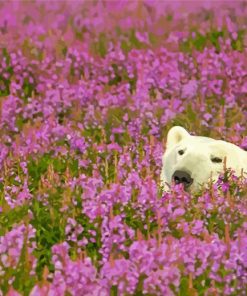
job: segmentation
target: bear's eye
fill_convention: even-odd
[[[184,154],[184,150],[179,150],[178,153],[179,155],[183,155]]]
[[[215,163],[221,163],[222,161],[222,159],[218,157],[211,157],[211,161]]]

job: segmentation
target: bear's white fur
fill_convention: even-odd
[[[211,180],[216,182],[220,173],[224,172],[224,158],[226,158],[226,167],[234,170],[236,176],[241,176],[242,173],[246,178],[247,168],[247,152],[235,145],[231,143],[206,137],[196,136],[192,136],[183,128],[179,126],[174,126],[169,131],[167,137],[166,150],[162,158],[161,184],[166,191],[174,181],[174,173],[178,171],[184,171],[190,174],[191,178],[193,179],[193,183],[188,187],[188,191],[197,191],[204,184]]]

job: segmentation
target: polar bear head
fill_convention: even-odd
[[[224,161],[227,168],[231,168],[237,176],[247,173],[247,152],[235,145],[231,143],[220,140],[215,140],[211,138],[191,135],[183,128],[179,126],[171,128],[167,136],[166,150],[162,158],[163,165],[161,175],[161,182],[165,190],[173,183],[177,184],[182,183],[187,191],[197,191],[204,184],[210,180],[217,181],[218,177],[224,170]]]

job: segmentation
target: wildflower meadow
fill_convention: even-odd
[[[69,296],[159,295],[163,296],[246,295],[247,275],[247,176],[236,177],[232,171],[226,170],[215,184],[207,184],[199,193],[189,194],[178,184],[165,193],[160,187],[161,157],[165,150],[167,132],[174,125],[181,125],[193,134],[227,140],[247,150],[247,1],[122,1],[47,1],[0,1],[0,248],[0,295]]]

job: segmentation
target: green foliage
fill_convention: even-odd
[[[243,51],[245,47],[245,39],[246,31],[244,30],[239,30],[237,36],[237,38],[236,39],[232,39],[231,44],[232,48],[235,50],[239,51]]]
[[[111,287],[110,296],[117,296],[118,294],[118,287],[115,285]]]
[[[101,56],[101,57],[105,57],[106,53],[107,55],[108,47],[108,43],[109,41],[106,34],[102,32],[100,34],[99,32],[98,40],[94,43],[92,45],[92,49],[94,53]]]
[[[224,38],[224,32],[222,31],[212,31],[204,35],[196,31],[197,32],[193,32],[194,36],[191,36],[185,41],[180,44],[180,48],[182,51],[189,52],[193,51],[194,49],[200,51],[204,50],[205,47],[209,45],[214,47],[217,51],[220,51],[220,47],[219,40],[220,37]]]
[[[42,157],[38,159],[30,158],[28,162],[28,167],[27,165],[29,176],[30,176],[31,186],[32,189],[37,189],[42,175],[46,173],[49,165],[51,163],[52,159],[52,157],[50,153],[46,153],[48,154],[44,154]]]
[[[78,237],[78,239],[82,239],[82,237],[88,239],[88,244],[87,244],[85,249],[88,256],[92,259],[96,266],[97,267],[99,263],[98,263],[102,256],[99,252],[100,249],[102,245],[101,240],[101,234],[100,227],[96,227],[96,225],[101,225],[101,218],[97,219],[93,222],[89,220],[89,218],[85,215],[81,214],[76,217],[76,221],[82,226],[84,230],[83,231]],[[96,242],[91,242],[90,239],[92,236],[90,233],[92,230],[96,232],[96,237],[95,235]]]
[[[189,293],[189,281],[188,277],[184,277],[180,280],[180,284],[179,288],[180,288],[179,292],[179,296],[192,296]]]
[[[0,97],[3,96],[3,97],[9,95],[10,91],[10,82],[11,82],[10,78],[5,78],[1,72],[0,77]],[[5,67],[5,72],[11,75],[13,74],[13,69],[10,64],[10,59],[11,59],[9,54],[7,48],[3,47],[5,48],[2,48],[2,57],[4,57],[7,65],[7,67]]]
[[[30,98],[31,97],[34,92],[35,94],[35,84],[29,82],[27,78],[25,78],[22,86],[23,91],[24,95],[23,97],[23,101],[26,103],[28,102],[28,98]]]
[[[16,207],[3,213],[1,213],[0,218],[0,236],[3,236],[6,232],[11,230],[13,225],[23,221],[28,214],[28,206],[26,205],[24,206]]]
[[[66,221],[64,221],[58,206],[60,204],[61,200],[59,192],[57,192],[54,194],[49,196],[49,203],[51,206],[51,208],[47,207],[37,200],[33,200],[31,208],[33,214],[33,218],[30,222],[36,230],[36,241],[37,247],[34,252],[34,254],[38,260],[36,269],[38,277],[41,279],[42,272],[44,267],[47,266],[51,272],[52,271],[55,270],[51,261],[51,249],[54,244],[61,242],[65,239],[65,234],[64,230]]]

